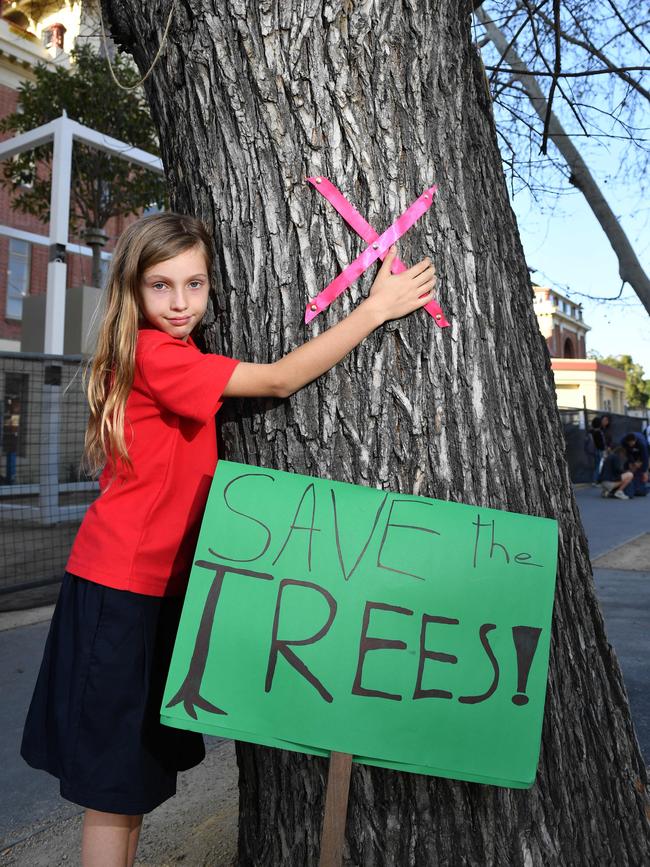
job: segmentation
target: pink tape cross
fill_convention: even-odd
[[[434,184],[409,206],[381,236],[375,231],[345,197],[327,178],[320,176],[305,179],[326,198],[343,218],[369,246],[314,298],[307,303],[305,314],[305,323],[309,323],[356,280],[371,264],[379,258],[383,260],[390,247],[430,208],[438,188]],[[442,328],[450,325],[437,301],[432,300],[423,307],[433,317],[436,324]],[[401,273],[407,269],[403,262],[396,257],[392,266],[392,273]]]

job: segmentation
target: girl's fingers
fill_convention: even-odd
[[[415,265],[405,271],[404,274],[412,278],[418,275],[432,266],[431,260],[427,257],[426,257]]]
[[[384,272],[390,274],[391,266],[396,256],[397,249],[394,244],[389,250],[386,255],[381,265],[379,272],[380,273]]]
[[[429,282],[433,280],[435,283],[436,275],[433,265],[413,278],[413,282],[417,287],[424,285]]]
[[[420,307],[424,306],[435,297],[435,294],[433,288],[427,292],[419,297],[419,305]]]

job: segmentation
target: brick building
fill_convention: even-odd
[[[18,98],[17,89],[22,81],[34,79],[33,68],[40,63],[52,68],[61,65],[70,67],[69,52],[79,40],[92,42],[101,49],[95,3],[76,0],[34,3],[30,0],[0,1],[0,118],[16,110]],[[45,293],[49,246],[48,225],[35,217],[11,209],[12,191],[2,186],[0,192],[0,351],[20,351],[24,296]],[[73,244],[68,247],[67,287],[74,288],[91,284],[92,264],[91,249],[83,244]],[[109,237],[103,257],[106,263],[115,240],[131,218],[110,219],[105,229]],[[10,138],[12,134],[2,133],[0,140]]]
[[[540,329],[547,342],[554,376],[558,405],[567,408],[581,408],[618,413],[625,413],[625,388],[626,376],[624,372],[586,357],[586,335],[590,328],[583,320],[582,307],[554,289],[533,285],[535,310]]]

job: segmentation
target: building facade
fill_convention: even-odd
[[[582,307],[555,289],[533,285],[534,305],[539,326],[548,346],[555,383],[558,406],[565,408],[580,408],[624,414],[626,410],[625,397],[626,373],[586,356],[586,336],[590,328],[583,320]]]
[[[53,70],[58,66],[71,67],[70,52],[79,41],[91,42],[97,50],[101,49],[97,3],[76,0],[32,2],[28,0],[2,1],[0,7],[0,118],[13,113],[18,105],[18,88],[23,81],[34,80],[34,69],[40,63]],[[0,351],[20,351],[24,297],[45,294],[49,250],[48,225],[35,216],[11,209],[13,192],[2,185],[0,189]],[[69,245],[67,256],[67,286],[72,289],[92,285],[92,254],[90,248],[79,242]],[[109,237],[103,258],[106,263],[115,241],[125,226],[132,218],[112,218],[104,229]],[[10,138],[12,133],[0,133],[0,141]]]

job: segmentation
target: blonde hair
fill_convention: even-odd
[[[212,269],[212,246],[210,237],[203,223],[196,218],[171,212],[144,216],[126,228],[117,242],[108,273],[105,294],[105,314],[98,334],[96,350],[89,367],[86,384],[90,413],[85,438],[83,466],[87,473],[96,476],[107,463],[114,473],[132,470],[125,433],[125,411],[127,399],[133,384],[140,309],[140,285],[144,271],[199,245],[205,254],[208,275]]]

